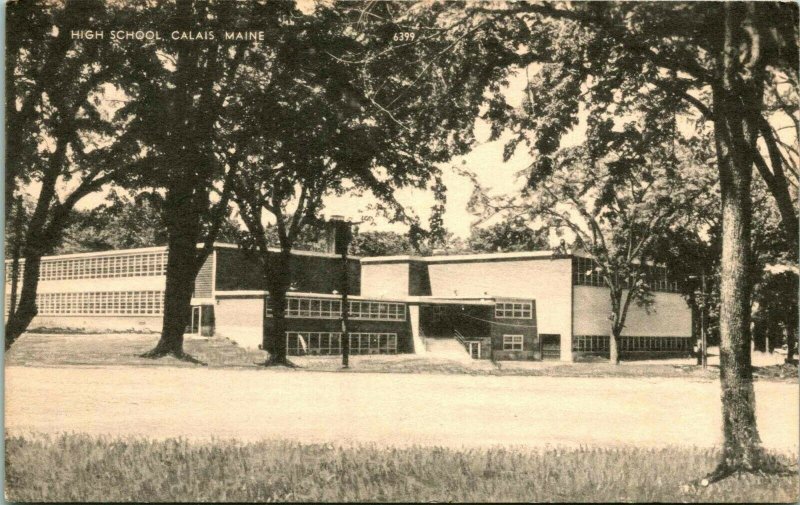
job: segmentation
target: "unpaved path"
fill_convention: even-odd
[[[299,371],[147,367],[10,367],[6,368],[5,425],[8,433],[41,432],[49,433],[72,432],[159,437],[262,439],[283,438],[309,442],[371,442],[394,445],[423,444],[457,447],[500,444],[530,446],[565,444],[662,446],[667,444],[714,446],[721,442],[719,383],[674,379],[510,377],[409,374],[371,374],[319,373]],[[769,448],[798,452],[798,392],[795,384],[760,381],[755,384],[759,427],[764,444]]]

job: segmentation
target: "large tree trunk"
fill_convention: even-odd
[[[721,86],[714,86],[713,93],[714,129],[720,179],[722,210],[722,243],[720,297],[720,375],[724,442],[721,460],[710,480],[716,480],[736,471],[749,471],[759,467],[762,455],[755,414],[755,402],[751,365],[751,337],[750,333],[751,295],[750,275],[751,261],[751,189],[753,161],[748,143],[754,132],[748,130],[747,117],[760,109],[760,90],[741,81],[737,72],[739,63],[737,35],[741,29],[744,5],[726,5],[724,62]]]
[[[751,179],[750,166],[733,160],[735,154],[731,159],[730,172],[722,183],[722,204],[723,220],[720,325],[720,379],[721,383],[724,442],[721,466],[724,471],[751,470],[757,466],[760,455],[760,444],[755,415],[755,400],[752,379],[750,348],[750,295],[749,274],[751,207],[749,190]]]
[[[196,242],[182,237],[170,236],[169,242],[167,263],[162,332],[159,341],[154,349],[145,355],[149,357],[158,357],[170,354],[180,358],[184,358],[183,343],[183,337],[186,327],[190,324],[191,314],[191,298],[197,271],[195,264],[197,253]]]
[[[171,188],[166,197],[165,207],[168,236],[168,252],[162,330],[160,338],[155,348],[143,355],[143,357],[155,358],[170,355],[191,361],[196,361],[185,354],[183,349],[184,333],[191,320],[191,301],[195,279],[202,262],[197,247],[200,234],[200,218],[193,206],[191,197],[191,188],[181,186]]]
[[[198,181],[203,168],[200,164],[208,161],[199,155],[199,148],[192,137],[198,127],[192,116],[192,102],[195,91],[192,87],[192,74],[197,71],[196,65],[198,56],[196,49],[185,44],[178,46],[175,74],[174,100],[168,115],[170,127],[174,130],[170,136],[165,159],[165,168],[171,171],[167,185],[164,218],[168,234],[168,251],[162,332],[156,347],[141,356],[151,358],[172,355],[180,359],[198,362],[183,352],[184,333],[191,320],[191,299],[194,287],[194,281],[202,262],[196,249],[201,236],[202,213],[207,207],[200,208],[201,199],[199,192],[205,190],[205,181]],[[177,5],[176,26],[188,29],[192,27],[193,3],[188,0],[180,0]]]

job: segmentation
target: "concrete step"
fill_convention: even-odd
[[[472,359],[462,344],[458,342],[455,338],[438,338],[426,337],[428,356],[433,357],[463,361],[471,361]]]

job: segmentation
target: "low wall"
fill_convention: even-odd
[[[45,328],[53,328],[82,330],[101,333],[106,332],[161,332],[163,320],[161,316],[110,316],[60,315],[58,316],[36,316],[29,327],[30,331]]]

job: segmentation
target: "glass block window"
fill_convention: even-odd
[[[127,277],[150,276],[166,275],[167,252],[153,252],[149,253],[102,256],[83,258],[47,259],[42,261],[39,280],[45,281],[58,280]],[[9,272],[10,268],[8,264],[5,269]]]
[[[115,291],[111,292],[44,293],[37,294],[37,306],[39,315],[159,315],[163,314],[163,291]]]
[[[532,319],[532,303],[500,302],[495,305],[495,318],[501,318],[528,319]]]

